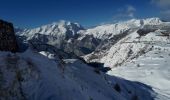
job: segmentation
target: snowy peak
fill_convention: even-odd
[[[71,26],[75,26],[80,28],[84,28],[78,23],[74,23],[69,21],[61,20],[59,22],[55,22],[52,24],[55,24],[59,26],[66,26],[64,27]]]
[[[128,24],[132,23],[140,25],[156,25],[162,23],[161,19],[156,17],[154,18],[140,19],[132,19],[128,21],[125,22],[128,23],[130,23]]]
[[[79,28],[84,29],[80,24],[71,22],[69,21],[61,20],[58,22],[53,22],[52,24],[44,25],[45,26],[55,26],[69,28],[74,28],[72,29],[76,28]]]
[[[152,25],[156,24],[155,25],[162,23],[162,20],[159,18],[155,18],[157,17],[153,18],[149,18],[144,20],[144,23],[147,24],[154,24]]]
[[[41,33],[39,34],[49,35],[61,38],[71,38],[77,34],[89,35],[93,35],[96,38],[101,39],[105,39],[112,38],[116,35],[121,34],[130,29],[140,28],[141,27],[147,25],[159,25],[163,23],[159,18],[149,18],[147,19],[132,19],[127,21],[115,23],[116,24],[110,24],[102,25],[92,28],[85,30],[81,25],[77,23],[73,23],[69,21],[62,20],[58,22],[54,22],[54,23],[46,25],[33,29],[25,30],[17,32],[17,34],[21,34],[27,36],[27,37],[31,37],[34,36],[35,33]]]
[[[84,33],[92,35],[97,38],[101,39],[105,39],[112,38],[116,35],[121,34],[126,32],[126,31],[131,29],[132,30],[139,28],[141,28],[146,25],[159,25],[163,23],[159,18],[149,18],[145,19],[133,19],[126,21],[115,23],[116,24],[111,24],[101,25],[94,28],[89,29]]]
[[[63,20],[61,21],[52,23],[52,24],[45,25],[37,28],[28,30],[24,30],[20,32],[19,32],[16,34],[21,34],[26,36],[30,38],[32,37],[37,33],[45,35],[49,35],[59,38],[63,38],[64,40],[67,36],[69,38],[75,36],[79,30],[84,30],[84,29],[81,25],[77,23],[73,23],[68,21],[63,21]]]

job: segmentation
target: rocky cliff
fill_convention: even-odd
[[[17,52],[18,50],[18,46],[15,35],[14,31],[13,24],[2,20],[0,20],[0,51],[6,51]]]

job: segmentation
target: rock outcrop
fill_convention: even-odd
[[[13,24],[2,20],[0,20],[0,51],[6,51],[17,52],[18,50],[18,46],[17,41],[15,36],[14,27],[13,29]]]

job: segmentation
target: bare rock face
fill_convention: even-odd
[[[6,51],[17,52],[18,50],[18,46],[16,38],[14,31],[13,24],[11,23],[6,22],[2,20],[0,20],[0,51]]]

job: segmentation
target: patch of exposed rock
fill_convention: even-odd
[[[6,51],[17,52],[18,50],[18,46],[14,30],[13,25],[14,24],[1,20],[0,21],[0,51]]]

